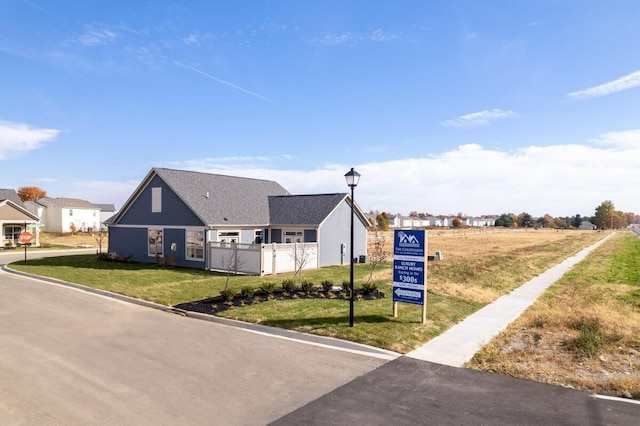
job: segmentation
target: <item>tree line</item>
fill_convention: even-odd
[[[540,228],[573,229],[579,228],[582,222],[586,221],[591,223],[599,229],[619,229],[638,222],[640,218],[637,214],[630,212],[624,212],[616,210],[612,201],[608,200],[603,202],[596,208],[593,216],[581,216],[579,213],[573,216],[559,217],[553,217],[549,214],[536,218],[528,213],[524,212],[517,215],[513,213],[502,213],[495,222],[495,226],[499,226],[511,228]],[[384,212],[375,212],[371,211],[370,214],[375,217],[375,223],[372,217],[372,224],[381,230],[389,230],[389,220],[392,214]],[[452,222],[452,227],[460,227],[464,226],[464,222],[460,219],[464,217],[462,213],[458,213],[457,217]],[[408,216],[420,218],[433,215],[412,211]]]

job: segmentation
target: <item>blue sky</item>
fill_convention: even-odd
[[[121,206],[152,167],[166,167],[276,180],[293,194],[348,192],[343,175],[353,166],[362,176],[355,199],[364,210],[476,215],[527,212],[535,216],[592,215],[599,204],[610,199],[618,210],[640,213],[637,179],[640,171],[640,2],[634,0],[596,1],[530,0],[480,1],[183,1],[5,0],[0,7],[0,187],[40,186],[51,196],[65,196]]]

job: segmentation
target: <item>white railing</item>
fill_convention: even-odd
[[[313,269],[318,267],[318,243],[264,244],[244,244],[220,242],[209,242],[209,248],[208,269],[236,273],[258,275],[268,275],[286,272],[291,272],[301,269]]]

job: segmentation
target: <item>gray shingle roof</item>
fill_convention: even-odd
[[[269,224],[269,196],[289,195],[288,191],[275,181],[264,180],[162,168],[152,169],[207,225],[246,224]]]
[[[0,201],[9,200],[18,205],[19,206],[24,208],[24,205],[18,194],[15,190],[11,189],[0,189]]]
[[[101,204],[93,203],[94,206],[98,208],[102,211],[110,212],[114,212],[115,210],[115,205],[113,204]]]
[[[45,205],[55,205],[59,207],[66,208],[78,208],[93,209],[97,209],[97,207],[89,202],[85,200],[72,198],[67,198],[63,197],[57,198],[46,197],[38,200],[39,203]]]
[[[319,225],[331,212],[347,195],[346,193],[336,193],[334,194],[291,195],[289,196],[275,196],[269,197],[270,225]]]

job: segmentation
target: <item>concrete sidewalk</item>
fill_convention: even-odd
[[[504,296],[473,314],[447,331],[428,342],[420,348],[408,353],[406,357],[457,367],[461,367],[468,361],[486,344],[516,319],[550,286],[560,278],[571,268],[585,258],[588,254],[614,234],[611,234],[596,243],[586,248]]]

